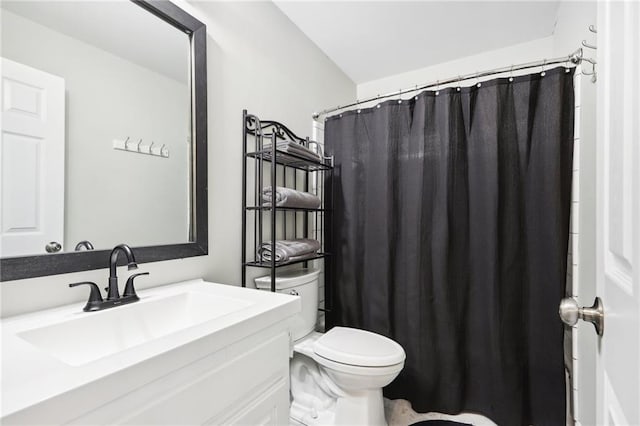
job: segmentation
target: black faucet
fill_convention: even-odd
[[[78,243],[75,247],[74,251],[81,251],[82,248],[85,248],[87,250],[94,250],[94,247],[91,242],[87,240],[85,240],[78,242]]]
[[[83,310],[86,311],[95,311],[121,305],[135,302],[139,300],[134,287],[134,279],[139,276],[144,275],[149,275],[149,272],[140,273],[131,275],[128,279],[122,297],[120,296],[118,288],[118,280],[116,271],[118,255],[121,251],[126,254],[128,265],[128,270],[138,269],[132,249],[127,244],[119,244],[111,251],[109,263],[110,274],[109,279],[109,284],[105,291],[107,291],[107,299],[104,300],[97,285],[92,282],[82,282],[69,284],[69,287],[74,287],[80,285],[89,285],[91,289],[89,300]]]
[[[128,270],[133,270],[138,268],[134,254],[129,246],[125,244],[120,244],[113,248],[110,255],[110,270],[107,300],[114,300],[120,298],[118,287],[117,271],[116,271],[118,255],[121,251],[126,255],[128,264]]]

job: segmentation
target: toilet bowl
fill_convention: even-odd
[[[323,334],[314,331],[317,318],[318,296],[318,270],[305,269],[284,273],[276,278],[277,292],[299,295],[302,303],[302,312],[296,318],[292,327],[293,341],[293,354],[290,364],[292,402],[290,413],[292,419],[304,425],[386,425],[383,402],[382,389],[396,378],[404,366],[405,352],[399,344],[384,336],[364,330],[344,327],[335,327]],[[270,277],[262,277],[255,280],[258,288],[270,290]]]

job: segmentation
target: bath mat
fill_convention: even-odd
[[[447,420],[435,419],[433,420],[428,420],[420,421],[416,423],[414,423],[410,426],[473,426],[467,423],[461,423]]]

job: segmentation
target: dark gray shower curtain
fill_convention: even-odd
[[[424,92],[412,100],[386,102],[377,107],[344,113],[326,120],[325,137],[328,153],[335,156],[332,226],[333,233],[326,233],[333,246],[334,292],[332,323],[374,331],[393,338],[403,346],[408,357],[403,372],[384,392],[388,397],[409,399],[416,411],[454,413],[464,411],[481,413],[501,425],[565,425],[565,381],[563,359],[563,326],[556,312],[564,291],[569,228],[574,116],[573,72],[560,68],[545,73],[484,82],[478,87]]]

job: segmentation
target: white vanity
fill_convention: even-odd
[[[139,292],[140,302],[91,313],[82,312],[82,303],[2,320],[2,369],[1,424],[289,424],[289,321],[301,308],[298,297],[194,280]]]

